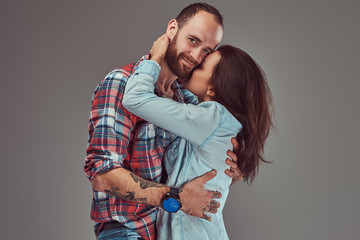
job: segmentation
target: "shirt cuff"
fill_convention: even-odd
[[[154,80],[154,82],[155,84],[159,76],[161,68],[159,64],[156,61],[152,60],[142,60],[139,65],[136,66],[136,69],[135,74],[138,73],[150,75]]]

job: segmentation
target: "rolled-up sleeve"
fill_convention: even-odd
[[[133,115],[123,108],[122,103],[121,103],[125,86],[125,79],[114,78],[113,76],[106,78],[97,87],[93,97],[90,115],[87,155],[84,168],[86,174],[90,181],[97,175],[118,167],[123,167],[124,161],[128,155],[128,148],[130,133],[134,125],[133,122],[134,120]]]

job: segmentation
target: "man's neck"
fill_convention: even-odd
[[[167,63],[165,59],[160,63],[161,69],[158,80],[157,81],[157,85],[158,89],[162,92],[163,96],[163,97],[172,98],[173,98],[174,93],[171,87],[171,86],[176,79],[178,78],[169,68]]]

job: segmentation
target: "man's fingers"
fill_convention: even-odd
[[[204,212],[213,213],[213,214],[217,213],[217,208],[206,207],[204,211]]]
[[[217,213],[217,209],[220,207],[220,203],[214,200],[213,200],[209,203],[211,204],[207,206],[204,210],[204,212],[213,213],[213,214]]]
[[[235,137],[231,139],[232,145],[233,145],[233,149],[235,152],[239,151],[239,144]]]
[[[219,208],[220,207],[220,203],[214,200],[213,199],[210,203],[209,207],[212,208]]]
[[[217,173],[217,171],[216,170],[212,170],[210,171],[199,177],[198,176],[198,181],[202,184],[204,184],[215,177]]]
[[[233,151],[229,150],[228,149],[227,154],[236,164],[238,160],[237,156]]]
[[[232,180],[239,180],[243,178],[243,175],[237,165],[238,159],[237,155],[232,151],[228,149],[227,154],[230,158],[226,159],[226,165],[227,163],[230,167],[230,169],[227,169],[224,171],[226,175],[232,178],[234,179]],[[232,138],[232,142],[234,147],[234,151],[238,151],[235,149],[239,147],[239,145],[235,138]]]
[[[204,214],[202,218],[204,218],[206,220],[211,221],[211,217],[210,217],[205,214]]]
[[[231,178],[233,178],[234,172],[233,172],[228,169],[227,169],[223,172],[225,172],[225,174]]]
[[[230,177],[231,178],[233,178],[233,180],[239,180],[243,179],[243,175],[239,169],[238,168],[234,169],[232,167],[229,171],[229,169],[227,169],[224,171],[226,175]]]
[[[212,193],[211,199],[212,198],[213,199],[217,199],[222,197],[221,193],[216,191],[215,191],[213,192]]]
[[[231,168],[235,169],[239,168],[238,167],[237,163],[228,158],[227,157],[226,162]]]

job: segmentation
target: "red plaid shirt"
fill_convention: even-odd
[[[87,176],[90,181],[98,174],[120,167],[127,169],[145,179],[155,182],[160,182],[163,173],[162,164],[162,160],[164,149],[170,142],[170,133],[128,112],[122,105],[122,101],[126,83],[128,79],[135,70],[135,66],[141,61],[149,57],[145,56],[139,61],[116,69],[109,73],[101,83],[96,88],[93,96],[89,124],[89,134],[86,163],[84,169]],[[131,229],[136,229],[140,236],[145,239],[156,239],[156,232],[155,223],[157,212],[157,208],[132,202],[111,196],[103,192],[93,191],[93,198],[91,214],[91,219],[99,223],[115,220],[121,223]],[[176,81],[172,86],[175,93],[176,100],[180,102],[191,102],[195,99],[189,95],[183,96],[187,91],[182,89]],[[162,95],[158,91],[157,95]]]

